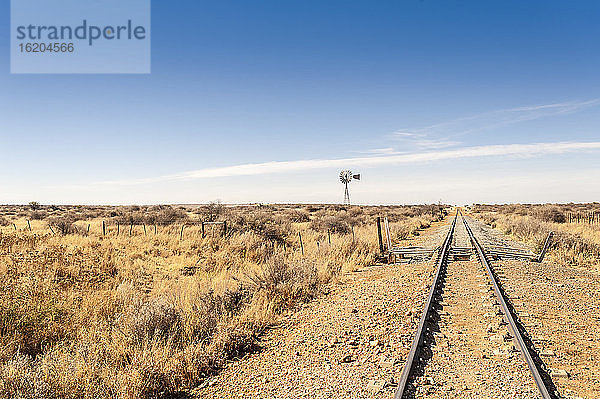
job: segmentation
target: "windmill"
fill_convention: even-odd
[[[345,205],[350,205],[350,199],[349,194],[348,185],[353,179],[356,180],[360,180],[360,174],[355,174],[354,176],[350,170],[343,170],[345,171],[341,171],[339,176],[341,183],[345,185],[344,204]]]

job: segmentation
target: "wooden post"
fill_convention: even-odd
[[[328,230],[328,242],[330,246],[331,244],[331,232],[329,228]]]
[[[144,234],[146,237],[147,233],[145,223],[143,224]]]
[[[205,236],[205,223],[203,220],[202,225],[202,238],[206,237]]]
[[[119,236],[120,230],[120,225],[118,221],[117,223],[117,236]]]
[[[225,221],[223,221],[223,237],[226,237],[227,233],[227,222]]]
[[[133,223],[130,223],[129,235],[131,236],[132,234]]]
[[[317,242],[317,248],[319,252],[320,250],[320,244],[318,240]]]
[[[181,241],[183,237],[183,233],[185,225],[186,224],[183,224],[180,232],[180,239]]]
[[[13,223],[13,226],[16,233],[17,229],[17,228],[15,223]]]
[[[102,221],[102,233],[104,237],[106,234],[106,228],[105,221]]]
[[[157,224],[154,225],[154,231],[156,235],[157,233]]]
[[[29,220],[27,220],[28,227],[30,232],[32,231],[31,225]]]
[[[89,235],[90,228],[90,224],[88,224],[87,228],[87,232]]]
[[[355,241],[355,236],[353,226],[351,226],[352,240],[353,245]]]
[[[304,248],[301,234],[302,233],[298,232],[301,249],[301,252],[304,257]]]
[[[381,223],[381,217],[377,217],[376,222],[377,220],[377,226],[378,240],[379,244],[380,252],[382,255],[384,252],[384,248],[382,236]]]
[[[544,246],[537,260],[537,262],[542,262],[543,259],[550,245],[551,239],[553,235],[553,232],[550,232],[548,235],[544,244]]]
[[[389,226],[388,218],[386,216],[384,219],[384,225],[386,234],[386,238],[388,251],[391,250],[392,245],[391,240],[391,236]]]
[[[55,233],[51,225],[48,225],[53,235],[54,233],[55,235]]]

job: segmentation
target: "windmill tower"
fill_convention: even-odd
[[[340,181],[345,187],[344,200],[343,204],[346,205],[350,205],[350,199],[349,194],[348,185],[353,179],[358,180],[360,180],[360,174],[353,175],[351,171],[349,170],[345,170],[341,172],[340,171],[339,179],[340,177]]]

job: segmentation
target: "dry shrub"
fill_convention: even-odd
[[[241,231],[250,231],[268,241],[271,242],[282,244],[286,243],[290,230],[290,225],[288,221],[271,213],[264,211],[258,211],[239,217],[234,223],[234,229]]]
[[[154,224],[155,223],[162,225],[169,225],[174,223],[178,223],[188,221],[189,217],[185,211],[180,208],[167,207],[160,210],[155,216]],[[153,224],[151,220],[149,220],[149,224]]]
[[[182,330],[182,318],[177,307],[165,298],[156,298],[148,302],[139,304],[133,310],[128,327],[129,332],[135,341],[140,344],[155,340],[164,340],[171,339],[175,341],[179,341]]]
[[[554,206],[550,206],[546,207],[542,207],[534,211],[534,215],[539,219],[547,222],[562,223],[566,223],[566,218],[564,214],[558,207]]]
[[[0,298],[0,341],[3,347],[0,351],[0,358],[4,358],[11,353],[17,351],[26,355],[35,356],[41,353],[45,345],[49,346],[72,336],[71,326],[69,322],[72,312],[56,292],[48,291],[48,285],[34,280],[29,283],[16,286],[10,293],[10,298],[3,294]],[[4,291],[8,291],[5,286]]]
[[[0,216],[0,226],[8,226],[12,224],[6,217],[2,216]]]
[[[71,215],[67,215],[59,217],[54,217],[48,220],[48,224],[52,227],[56,229],[59,233],[63,235],[80,233],[84,232],[82,231],[74,223],[78,220]]]
[[[177,223],[184,223],[188,221],[189,217],[184,209],[167,206],[162,205],[160,206],[156,206],[149,209],[143,209],[138,206],[132,206],[120,213],[115,219],[116,222],[123,225],[140,225],[144,224],[151,225],[156,225],[154,224],[165,226]]]
[[[122,225],[141,225],[147,222],[147,219],[143,212],[139,211],[127,211],[116,217],[116,222]],[[154,224],[153,222],[148,224]]]
[[[218,220],[220,216],[225,213],[225,208],[223,204],[219,201],[213,201],[208,204],[202,207],[199,212],[201,216],[203,221],[213,222]]]
[[[349,234],[351,231],[351,227],[356,224],[356,220],[345,211],[333,215],[329,215],[321,213],[315,216],[310,225],[310,228],[315,231],[325,232],[329,231],[340,234]]]
[[[393,228],[393,233],[395,236],[397,240],[404,240],[408,238],[416,231],[414,227],[409,223],[402,223]]]
[[[310,216],[308,212],[298,209],[292,209],[285,212],[284,217],[285,218],[291,222],[296,223],[310,222]]]
[[[260,270],[256,271],[248,276],[255,286],[258,291],[264,290],[269,298],[275,303],[277,309],[291,306],[298,301],[304,301],[311,298],[316,295],[319,282],[317,268],[314,262],[305,259],[297,261],[288,259],[283,256],[278,254],[271,257]]]
[[[32,220],[42,220],[46,218],[47,217],[47,213],[43,211],[35,210],[36,211],[31,211],[29,214],[29,219]]]

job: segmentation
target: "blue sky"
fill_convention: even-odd
[[[600,55],[598,46],[600,5],[597,1],[379,1],[230,1],[212,2],[183,0],[175,2],[152,2],[152,73],[148,75],[10,75],[9,49],[10,9],[7,1],[0,6],[0,144],[0,203],[25,203],[35,200],[44,203],[196,203],[219,199],[228,202],[341,202],[344,187],[337,181],[338,170],[349,168],[364,175],[350,187],[352,201],[363,204],[445,202],[540,202],[599,201],[600,166]]]

